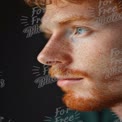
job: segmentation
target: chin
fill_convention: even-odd
[[[65,103],[68,108],[79,111],[99,111],[106,108],[110,108],[116,105],[117,104],[122,102],[122,98],[121,100],[119,95],[116,96],[112,95],[107,96],[109,95],[106,95],[98,94],[95,90],[92,94],[93,97],[89,98],[91,97],[87,98],[88,97],[83,98],[77,95],[74,94],[76,93],[74,93],[70,91],[71,92],[66,93],[63,98],[63,102]]]

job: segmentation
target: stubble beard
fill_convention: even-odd
[[[120,97],[121,96],[113,93],[111,93],[108,91],[109,93],[106,94],[104,91],[93,88],[90,94],[93,96],[91,97],[81,97],[76,94],[77,93],[70,90],[66,92],[65,93],[62,100],[63,100],[63,101],[66,105],[68,107],[74,110],[83,111],[99,111],[103,109],[110,108],[122,102],[122,98]]]
[[[63,101],[66,105],[68,107],[71,109],[81,111],[97,111],[101,110],[105,108],[109,108],[113,107],[117,104],[121,103],[122,101],[122,94],[118,92],[115,92],[114,89],[116,87],[113,87],[113,90],[110,90],[108,86],[113,83],[110,81],[98,81],[96,82],[90,81],[88,82],[93,82],[92,87],[88,88],[90,89],[85,89],[83,92],[82,85],[81,90],[76,88],[74,91],[72,87],[70,88],[61,88],[65,93],[62,99]],[[51,67],[49,71],[50,76],[54,78],[56,75],[63,76],[71,76],[78,77],[83,75],[88,78],[90,79],[90,75],[85,72],[70,70],[72,69],[68,69],[61,67]],[[91,97],[87,96],[84,97],[80,96],[82,95],[86,92],[85,91],[90,92],[88,93],[92,96]],[[81,95],[79,93],[81,92]]]

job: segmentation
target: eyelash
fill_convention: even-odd
[[[85,27],[73,27],[74,33],[73,31],[73,35],[79,36],[83,35],[87,35],[91,32],[89,28]],[[78,29],[85,30],[84,32],[80,34],[80,32],[78,35],[78,31],[77,33]]]

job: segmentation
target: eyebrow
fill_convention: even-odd
[[[64,18],[59,21],[58,20],[53,22],[57,23],[60,27],[62,25],[69,24],[75,21],[79,21],[84,22],[91,21],[93,18],[88,17],[90,18],[87,17],[87,18],[83,16],[74,16],[70,17]],[[47,27],[47,24],[46,26],[42,24],[40,26],[41,31],[44,32],[50,33],[50,31]]]
[[[87,18],[83,16],[72,16],[74,17],[65,18],[58,22],[60,25],[61,25],[69,23],[76,21],[80,21],[81,20],[83,22],[92,20],[92,18],[88,18],[87,16]]]

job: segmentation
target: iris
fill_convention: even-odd
[[[75,30],[75,34],[83,34],[88,31],[86,30],[88,29],[81,27],[77,27]]]

